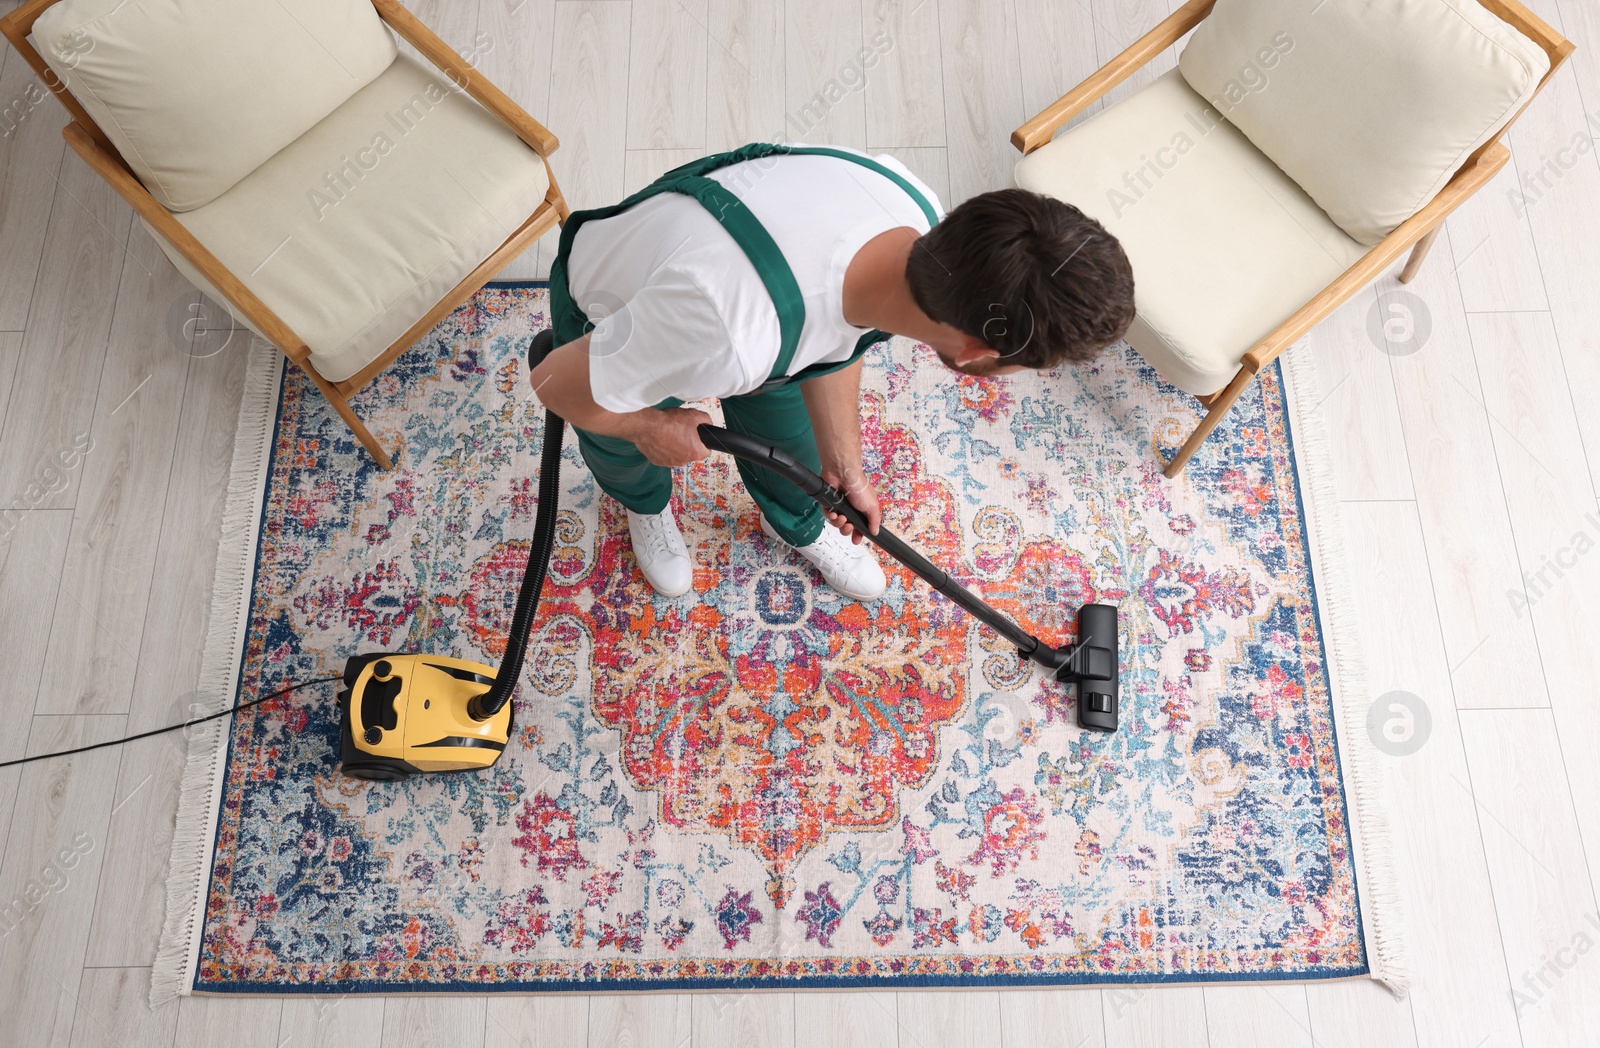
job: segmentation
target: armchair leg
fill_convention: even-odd
[[[344,394],[309,366],[305,370],[350,429],[381,468],[386,471],[393,468],[393,461],[351,408]]]
[[[1175,479],[1183,470],[1196,451],[1200,448],[1253,378],[1254,373],[1246,367],[1241,367],[1237,374],[1223,390],[1202,400],[1210,406],[1207,415],[1203,418],[1195,431],[1164,469],[1164,475],[1169,479]]]
[[[1416,275],[1435,241],[1442,230],[1442,222],[1425,233],[1416,243],[1413,248],[1410,256],[1399,277],[1400,283],[1409,283]]]

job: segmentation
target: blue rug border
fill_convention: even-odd
[[[1322,667],[1330,705],[1329,715],[1333,725],[1331,736],[1338,772],[1338,783],[1352,883],[1356,896],[1356,931],[1365,963],[1361,967],[1359,974],[1370,975],[1371,971],[1365,924],[1365,910],[1360,868],[1355,858],[1355,836],[1350,815],[1352,810],[1345,783],[1345,759],[1339,736],[1337,710],[1330,665],[1328,638],[1324,629],[1319,585],[1305,508],[1306,497],[1301,478],[1299,455],[1292,415],[1289,408],[1282,356],[1273,360],[1277,381],[1277,399],[1284,418],[1288,444],[1289,472],[1295,488],[1303,547],[1306,551],[1310,599],[1319,642],[1323,650]]]
[[[851,989],[889,991],[904,989],[1104,987],[1167,984],[1195,986],[1218,983],[1297,983],[1339,981],[1369,976],[1367,966],[1349,969],[1318,968],[1307,972],[1265,973],[1218,973],[1201,977],[1189,974],[1137,976],[1119,975],[1095,976],[1090,975],[940,976],[875,978],[854,976],[782,977],[769,980],[662,979],[556,980],[486,983],[469,981],[396,983],[355,980],[309,984],[238,982],[196,984],[196,994],[223,996],[264,996],[275,995],[318,996],[360,994],[399,996],[417,993],[597,993],[655,991],[666,993],[701,990],[723,992]]]
[[[776,977],[770,980],[660,979],[547,980],[488,984],[466,980],[398,983],[355,980],[311,984],[226,981],[201,984],[197,965],[190,991],[202,996],[312,996],[355,993],[395,996],[422,993],[601,993],[621,991],[679,992],[689,990],[732,992],[756,990],[896,989],[981,987],[1016,988],[1181,984],[1311,982],[1352,979],[1371,975],[1370,962],[1351,968],[1317,968],[1299,972],[1269,973],[1195,973],[1138,975],[1022,975],[875,977],[851,976]],[[1295,488],[1303,546],[1306,550],[1311,604],[1319,641],[1327,651],[1315,565],[1309,556],[1311,547],[1296,441],[1280,358],[1273,362],[1277,378],[1277,399],[1286,424],[1290,476]],[[263,475],[263,495],[275,468],[281,419],[281,403],[288,362],[281,363],[269,456]],[[1351,877],[1356,893],[1357,936],[1367,957],[1362,894],[1349,818],[1343,828],[1350,850]],[[548,288],[548,279],[489,280],[483,287],[504,290]],[[1350,811],[1344,780],[1344,762],[1336,729],[1331,735],[1339,769],[1339,795],[1343,811]],[[221,830],[220,819],[214,832],[205,899],[208,910]],[[264,497],[257,523],[256,562],[268,507]],[[243,650],[234,688],[236,698],[245,683]],[[255,607],[258,577],[253,564],[249,608]],[[234,758],[234,732],[229,730],[225,770]],[[1322,670],[1333,702],[1329,661],[1324,657]],[[206,923],[203,916],[199,933],[202,949]],[[248,629],[241,644],[249,645]]]

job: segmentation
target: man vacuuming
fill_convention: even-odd
[[[615,206],[575,213],[565,223],[550,280],[553,329],[534,341],[531,381],[540,400],[576,428],[581,452],[602,489],[625,507],[635,555],[648,582],[664,597],[690,589],[693,566],[670,508],[672,469],[708,456],[696,429],[711,418],[683,402],[719,398],[728,428],[783,449],[846,493],[875,531],[882,517],[878,499],[862,471],[859,415],[862,356],[894,333],[926,343],[952,370],[980,377],[1087,362],[1122,337],[1134,315],[1132,272],[1120,245],[1099,224],[1065,203],[1017,189],[981,194],[944,216],[934,193],[896,160],[846,149],[758,144],[681,166]],[[841,516],[828,528],[816,503],[782,478],[740,461],[741,477],[761,511],[760,526],[769,537],[796,549],[838,593],[864,601],[882,594],[887,582],[873,554]]]

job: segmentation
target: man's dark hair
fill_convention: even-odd
[[[907,278],[914,301],[929,317],[978,338],[1001,353],[1000,363],[1042,368],[1088,361],[1124,335],[1134,316],[1134,282],[1130,263],[1116,238],[1074,206],[1040,194],[1016,188],[980,194],[962,203],[913,245],[907,265]]]

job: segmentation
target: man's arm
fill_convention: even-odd
[[[858,360],[851,366],[802,382],[801,390],[815,435],[824,481],[846,493],[850,501],[866,517],[871,533],[877,533],[882,514],[874,489],[863,475],[860,427],[860,381],[863,361]],[[842,515],[828,514],[828,520],[859,545],[867,536],[858,534]]]
[[[529,376],[535,394],[543,404],[577,428],[597,434],[621,438],[634,443],[650,462],[663,466],[681,466],[708,456],[709,451],[698,438],[697,426],[713,421],[705,412],[688,408],[657,409],[649,408],[623,413],[612,412],[598,405],[593,398],[589,375],[589,335],[555,349]]]

